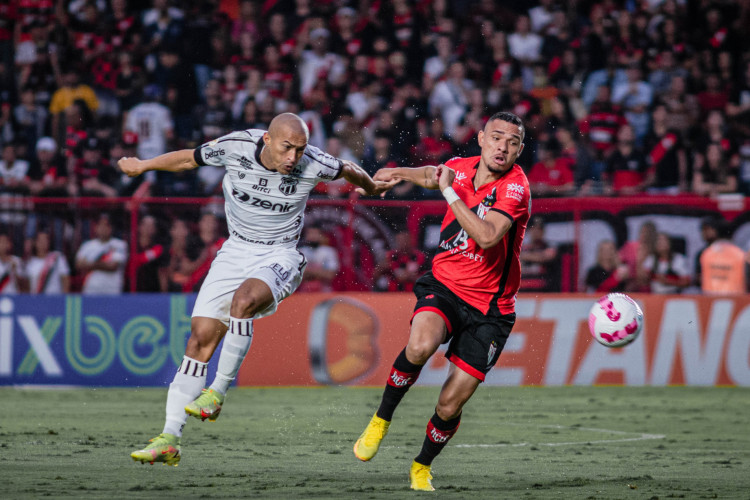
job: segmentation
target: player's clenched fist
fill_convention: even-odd
[[[443,164],[439,164],[436,168],[435,174],[437,178],[438,184],[441,191],[447,188],[452,186],[455,175],[455,171]]]
[[[141,174],[140,163],[141,163],[139,159],[134,157],[124,157],[118,160],[118,166],[122,172],[126,174],[130,177],[134,177]]]

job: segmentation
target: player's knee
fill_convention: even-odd
[[[462,410],[463,402],[459,401],[454,398],[445,397],[441,396],[436,407],[436,412],[442,420],[450,420],[459,416]]]
[[[410,339],[406,349],[406,356],[409,361],[414,364],[421,365],[425,364],[436,350],[437,346],[431,340],[422,338],[418,338],[414,339]]]
[[[242,294],[236,294],[232,302],[230,310],[230,315],[235,318],[250,318],[270,304],[268,304],[263,302],[257,295],[250,293],[246,293]]]

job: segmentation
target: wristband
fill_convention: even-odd
[[[448,187],[443,190],[442,189],[442,194],[448,203],[450,205],[451,205],[456,201],[460,199],[452,187]]]

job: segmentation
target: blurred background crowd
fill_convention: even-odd
[[[492,112],[508,109],[521,117],[527,126],[526,148],[519,161],[528,174],[534,197],[610,196],[750,193],[750,2],[743,0],[542,0],[532,1],[454,0],[0,0],[0,197],[207,197],[221,194],[222,169],[203,168],[178,174],[153,173],[132,180],[117,170],[116,160],[123,156],[153,157],[174,149],[191,148],[236,129],[265,128],[272,117],[284,111],[299,113],[311,128],[310,143],[338,157],[359,162],[370,174],[383,167],[438,164],[454,156],[478,154],[476,135]],[[208,215],[186,219],[176,212],[166,219],[158,215],[140,218],[137,240],[107,248],[123,276],[128,265],[147,270],[139,290],[193,290],[222,237],[222,222]],[[39,246],[60,249],[74,290],[86,289],[92,271],[113,272],[96,250],[80,265],[82,248],[63,249],[64,231],[39,219],[0,240],[0,253],[19,256],[15,267],[28,267]],[[430,263],[407,235],[373,268],[372,287],[384,290],[410,289],[408,282]],[[319,251],[329,237],[324,233],[307,237],[305,243],[322,263],[311,289],[329,289],[339,265],[335,253]],[[534,268],[541,276],[555,249],[544,249],[543,232],[529,252],[527,287],[534,289]],[[436,196],[404,182],[387,196],[412,202]],[[93,217],[83,228],[85,239],[113,230],[110,219]],[[319,186],[316,197],[348,198],[348,187],[336,182]],[[699,273],[691,263],[684,279],[670,281],[671,292],[693,285]],[[628,279],[640,276],[639,289],[661,291],[633,267]],[[121,291],[124,279],[101,282]],[[20,281],[19,289],[34,291],[31,281]],[[596,291],[600,285],[586,281],[586,287]]]

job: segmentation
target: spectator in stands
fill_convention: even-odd
[[[428,122],[425,120],[420,120],[417,125],[417,140],[415,145],[411,149],[411,161],[414,166],[430,165],[438,165],[445,162],[455,155],[455,148],[453,143],[445,133],[442,120],[436,117]]]
[[[701,235],[705,245],[695,256],[694,269],[694,283],[699,287],[701,286],[702,280],[701,256],[705,250],[718,240],[720,235],[726,226],[726,224],[720,218],[713,216],[708,216],[702,220],[700,225]]]
[[[221,137],[230,131],[232,117],[230,109],[222,98],[222,93],[221,82],[217,79],[210,79],[207,83],[204,90],[205,103],[196,106],[193,111],[194,117],[194,122],[199,125],[198,130],[198,135],[201,141],[207,141],[217,137]]]
[[[329,244],[329,238],[321,229],[315,226],[306,226],[303,239],[298,249],[304,255],[307,262],[302,283],[297,291],[314,292],[328,292],[333,291],[332,283],[340,268],[339,256],[337,250]]]
[[[522,14],[516,18],[515,31],[508,36],[508,45],[511,56],[525,66],[529,67],[540,58],[543,40],[541,36],[531,30],[530,20],[527,15]]]
[[[651,293],[668,294],[680,293],[691,281],[689,266],[687,260],[683,254],[674,251],[671,236],[666,233],[658,233],[654,250],[643,262],[643,270],[649,274],[650,288]]]
[[[29,151],[33,149],[38,139],[45,135],[47,127],[47,118],[48,114],[45,108],[36,102],[34,90],[30,87],[21,89],[20,96],[20,102],[13,110],[13,123],[15,135],[24,139],[28,146]]]
[[[13,254],[13,243],[11,238],[8,234],[4,232],[0,234],[0,294],[12,294],[23,293],[28,290],[28,281],[24,264],[21,258]]]
[[[555,140],[551,140],[543,144],[538,145],[537,149],[538,163],[534,164],[529,172],[528,178],[531,191],[537,196],[543,197],[548,196],[565,196],[573,194],[575,188],[574,175],[571,167],[572,163],[569,158],[560,157],[561,149],[559,143]]]
[[[0,157],[0,192],[7,192],[24,194],[29,192],[29,162],[18,157],[16,152],[17,150],[17,145],[13,143],[6,143],[2,148],[2,154]]]
[[[647,184],[647,173],[648,167],[645,156],[640,148],[636,146],[636,138],[633,128],[629,125],[623,125],[617,133],[617,142],[614,150],[606,159],[606,169],[603,175],[603,179],[605,183],[605,192],[620,195],[630,195],[642,192]]]
[[[459,124],[465,115],[469,101],[469,93],[474,87],[472,80],[466,78],[465,63],[459,60],[454,60],[448,68],[446,78],[436,83],[432,92],[429,97],[429,112],[434,115],[439,113],[442,118],[447,136],[453,137]]]
[[[732,166],[728,160],[727,155],[720,144],[714,143],[709,143],[704,152],[700,152],[695,156],[693,183],[693,191],[702,196],[715,196],[724,193],[732,193],[737,192],[738,183],[737,168]]]
[[[193,234],[190,223],[184,218],[178,217],[172,220],[169,230],[169,247],[164,265],[160,268],[159,275],[161,291],[167,292],[181,292],[190,275],[189,263],[197,259],[199,251],[199,246],[196,242],[197,238]]]
[[[446,71],[454,57],[454,46],[453,41],[450,35],[446,33],[441,33],[435,41],[434,46],[435,55],[426,59],[423,73],[435,80],[439,79]]]
[[[346,66],[341,56],[330,51],[328,42],[330,37],[330,32],[324,28],[317,28],[310,32],[309,37],[311,49],[302,51],[299,66],[300,92],[303,100],[308,93],[314,89],[320,79],[332,85],[337,85],[341,84],[346,74]]]
[[[616,247],[613,241],[609,240],[603,240],[598,244],[596,264],[588,269],[585,280],[586,291],[590,293],[601,293],[620,292],[625,291],[626,286],[629,275],[628,266],[622,263],[619,258]]]
[[[744,294],[748,292],[748,276],[750,272],[750,261],[747,254],[739,247],[729,240],[729,234],[727,225],[719,221],[715,221],[717,236],[701,253],[699,258],[701,274],[700,282],[701,290],[707,294]]]
[[[119,109],[124,110],[130,110],[138,104],[144,85],[143,71],[133,63],[133,54],[127,51],[123,51],[118,54],[118,64],[117,73],[115,78],[114,93],[119,102]]]
[[[113,237],[113,227],[109,214],[101,213],[94,223],[94,238],[88,240],[83,243],[76,254],[76,269],[83,279],[81,293],[93,295],[111,295],[120,294],[123,290],[124,275],[128,254],[127,244],[123,240]]]
[[[703,115],[713,110],[724,110],[728,103],[729,97],[728,93],[723,86],[718,74],[714,73],[709,73],[705,78],[704,83],[705,87],[704,90],[698,93],[697,98]]]
[[[144,100],[128,111],[123,126],[123,130],[137,134],[138,139],[137,154],[139,158],[148,159],[164,154],[167,150],[168,144],[173,138],[173,132],[174,126],[170,110],[162,102],[164,95],[164,90],[153,83],[144,88]]]
[[[165,246],[161,240],[161,232],[158,221],[153,215],[146,215],[140,219],[137,230],[136,253],[132,255],[128,263],[127,278],[129,282],[129,289],[138,292],[158,292],[162,291],[160,279],[159,269],[164,267],[167,255]]]
[[[207,212],[200,216],[198,224],[198,231],[199,243],[201,250],[197,258],[183,265],[183,271],[187,272],[188,276],[182,287],[182,291],[188,293],[197,291],[202,283],[217,253],[226,239],[220,233],[220,225],[219,218],[212,213]]]
[[[641,292],[649,290],[648,275],[643,268],[643,263],[646,257],[655,253],[655,248],[657,232],[655,224],[651,221],[647,220],[640,226],[637,240],[629,240],[620,248],[619,253],[620,260],[628,267],[628,282],[625,290],[632,292]]]
[[[88,112],[93,113],[98,109],[99,103],[94,90],[89,86],[80,82],[80,76],[81,70],[73,65],[68,66],[63,75],[63,84],[53,95],[49,106],[49,110],[52,117],[52,126],[53,134],[59,134],[63,126],[73,126],[69,120],[63,120],[66,110],[70,109],[76,101],[80,100],[86,107]]]
[[[147,53],[155,52],[158,47],[164,45],[176,45],[182,42],[184,13],[181,9],[169,5],[169,0],[153,0],[152,4],[153,8],[145,11],[142,18],[143,32],[143,39]]]
[[[34,196],[49,196],[60,197],[67,196],[73,192],[69,185],[69,178],[67,173],[66,164],[64,160],[59,153],[56,142],[50,137],[42,137],[37,142],[35,149],[35,156],[29,168],[29,185],[30,193]]]
[[[679,76],[673,76],[670,81],[670,86],[667,92],[660,97],[660,101],[667,107],[667,127],[679,131],[684,137],[696,124],[700,115],[700,107],[696,96],[689,92],[685,77]]]
[[[46,230],[40,230],[35,234],[33,253],[26,265],[26,269],[30,283],[30,294],[67,294],[70,290],[70,269],[65,255],[61,252],[52,250],[52,241],[50,232]]]
[[[595,99],[592,104],[589,113],[579,125],[581,133],[586,136],[593,149],[595,156],[591,170],[592,178],[598,180],[605,169],[605,159],[615,147],[617,131],[627,123],[619,107],[612,104],[610,97],[610,90],[608,86],[602,85],[598,87]]]
[[[561,126],[556,129],[554,136],[555,140],[560,144],[560,158],[567,160],[572,167],[578,197],[594,194],[596,188],[595,184],[599,179],[593,171],[592,165],[594,160],[593,154],[590,147],[585,143],[579,139],[578,135],[573,132],[571,128]]]
[[[614,105],[622,106],[625,117],[633,129],[636,143],[640,145],[648,130],[650,117],[648,110],[652,103],[653,99],[653,90],[651,84],[642,79],[642,71],[640,66],[640,62],[631,62],[626,71],[627,80],[614,86],[612,92],[612,101]]]
[[[521,267],[522,271],[521,282],[521,289],[528,291],[535,291],[546,292],[559,291],[559,283],[556,277],[558,255],[557,248],[549,244],[545,237],[545,224],[542,218],[538,216],[532,216],[528,223],[526,235],[521,253]]]
[[[382,261],[378,263],[373,274],[373,282],[377,291],[412,291],[415,282],[423,273],[427,264],[427,260],[425,254],[414,246],[412,239],[412,235],[407,229],[398,231],[394,237],[394,248],[386,254]]]
[[[81,159],[77,161],[74,171],[78,192],[83,196],[117,197],[117,191],[115,187],[118,181],[118,174],[114,166],[110,164],[103,151],[104,145],[96,137],[90,136],[81,145],[82,150]]]
[[[650,193],[677,194],[688,191],[688,173],[687,154],[684,148],[679,131],[669,129],[667,123],[668,112],[666,106],[662,104],[657,104],[652,113],[651,128],[644,141],[644,149],[647,155],[647,160],[649,167],[649,174],[646,182]]]

